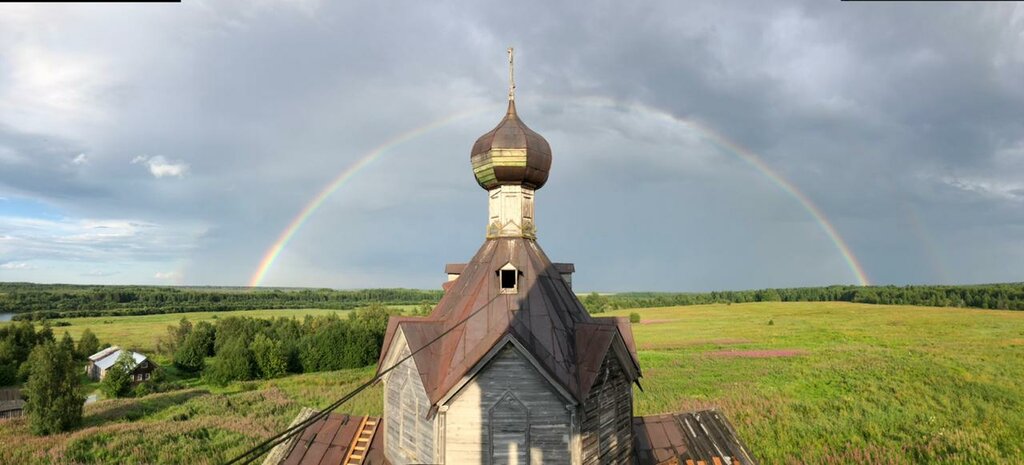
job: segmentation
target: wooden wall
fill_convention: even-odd
[[[631,464],[633,459],[632,410],[632,386],[613,350],[609,349],[601,366],[600,372],[581,409],[581,433],[582,463],[586,465]]]
[[[385,382],[384,409],[384,426],[386,430],[384,439],[385,454],[390,463],[397,465],[413,463],[435,463],[434,437],[435,433],[434,418],[426,419],[430,404],[413,360],[409,359],[389,374]],[[403,336],[397,335],[401,349],[398,359],[408,356],[410,352]]]
[[[449,402],[445,415],[445,434],[444,457],[447,464],[524,464],[570,463],[570,413],[566,407],[567,402],[513,345],[507,345]]]

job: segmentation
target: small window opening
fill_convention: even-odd
[[[513,269],[502,269],[500,272],[501,289],[506,290],[515,290],[517,285],[517,271]]]

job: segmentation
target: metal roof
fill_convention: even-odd
[[[547,257],[535,241],[522,238],[489,238],[461,271],[460,276],[446,288],[446,294],[428,317],[393,317],[390,321],[381,354],[380,369],[399,326],[407,338],[411,351],[416,351],[450,328],[449,333],[414,357],[428,398],[436,404],[506,335],[511,335],[527,350],[559,385],[579,401],[589,386],[583,386],[581,375],[594,363],[598,366],[617,334],[626,348],[626,356],[633,359],[633,367],[625,367],[636,379],[640,374],[628,320],[595,319],[590,316],[561,276],[560,271]],[[601,333],[603,340],[600,356],[580,352],[577,330],[585,327],[586,334]],[[497,271],[509,263],[519,272],[517,293],[503,293]],[[481,312],[469,316],[482,307]]]
[[[118,346],[113,346],[102,349],[88,358],[89,360],[94,362],[103,358],[120,349]]]
[[[95,365],[104,370],[108,369],[115,364],[123,351],[120,349],[116,349],[116,350],[97,360],[93,360]],[[130,352],[134,361],[134,367],[147,360],[147,357],[136,352]]]
[[[383,426],[379,418],[333,413],[304,429],[300,435],[276,447],[265,460],[264,464],[300,465],[339,464],[357,463],[361,465],[387,465],[383,450]],[[312,415],[314,411],[310,409],[304,409],[293,424]]]
[[[732,426],[722,414],[715,410],[700,411],[638,417],[633,417],[634,431],[634,451],[638,465],[675,464],[691,464],[698,463],[732,465],[757,465],[755,461],[739,438]]]
[[[453,263],[445,265],[445,273],[448,274],[461,275],[466,266],[466,263]],[[575,267],[573,263],[551,263],[560,274],[575,273]]]
[[[540,188],[547,182],[552,159],[551,150],[547,141],[539,134],[527,127],[517,115],[514,101],[510,100],[506,115],[493,130],[478,138],[471,151],[471,161],[474,173],[479,185],[488,190],[501,185],[521,185],[536,189]]]

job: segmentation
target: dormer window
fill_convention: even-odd
[[[504,266],[498,271],[500,283],[500,289],[501,293],[510,294],[518,293],[518,270],[509,263]]]

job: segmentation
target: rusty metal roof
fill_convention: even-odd
[[[522,238],[489,238],[463,269],[459,277],[448,286],[444,296],[428,317],[393,317],[389,324],[380,361],[384,360],[399,326],[406,336],[412,352],[424,346],[448,329],[452,331],[414,357],[431,403],[437,403],[506,335],[510,335],[523,345],[554,380],[577,400],[581,400],[593,379],[588,373],[597,368],[618,333],[636,369],[628,371],[636,376],[640,374],[628,320],[591,318],[561,275],[535,241]],[[519,273],[517,293],[505,294],[500,287],[498,270],[510,263]],[[590,347],[590,337],[601,337],[595,347],[604,350],[598,355],[580,347]],[[478,309],[484,309],[470,317]]]
[[[460,275],[466,267],[467,263],[451,263],[445,265],[445,273],[448,274]],[[573,263],[551,263],[559,273],[575,273],[575,267]]]
[[[594,319],[590,322],[578,324],[576,335],[577,363],[580,376],[580,398],[585,398],[597,377],[604,359],[609,350],[623,350],[619,354],[624,366],[624,370],[631,375],[634,380],[639,377],[641,371],[635,349],[632,345],[632,336],[628,318],[620,317],[603,317]],[[616,339],[620,340],[622,345],[615,345]]]
[[[757,465],[755,461],[741,441],[732,426],[724,416],[716,410],[700,411],[638,417],[633,417],[634,431],[634,450],[638,465],[688,464]]]
[[[476,178],[481,187],[488,190],[503,184],[520,184],[537,190],[544,185],[548,177],[552,159],[551,149],[548,143],[543,137],[526,126],[517,114],[514,101],[510,100],[506,115],[493,130],[478,138],[471,151],[471,160]]]
[[[388,465],[383,452],[383,426],[380,419],[374,417],[352,416],[345,414],[333,413],[307,427],[296,439],[282,444],[281,453],[268,455],[268,462],[284,465],[340,465],[352,463],[363,465]],[[307,408],[296,419],[296,423],[310,416],[313,411]]]

